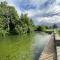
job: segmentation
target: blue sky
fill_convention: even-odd
[[[33,19],[34,23],[37,24],[38,24],[42,21],[50,23],[56,23],[60,22],[60,0],[6,0],[8,3],[10,5],[15,7],[19,15],[22,13],[28,13],[28,16]],[[0,1],[4,1],[4,0],[0,0]]]

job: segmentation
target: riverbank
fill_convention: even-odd
[[[40,34],[42,33],[35,33],[30,35],[16,36],[9,36],[4,38],[0,37],[0,60],[35,60],[36,59],[37,60],[40,54],[44,47],[44,46],[48,39],[49,35],[44,33]]]

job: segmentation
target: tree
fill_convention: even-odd
[[[4,5],[4,8],[7,4],[7,2],[5,1],[3,2],[1,2],[0,5],[2,8]]]
[[[44,29],[44,27],[42,26],[38,26],[37,29],[37,31],[43,31]]]
[[[19,20],[19,16],[18,16],[17,12],[14,7],[10,6],[9,7],[5,1],[3,2],[1,2],[0,7],[0,12],[1,10],[0,17],[0,21],[1,19],[0,24],[1,28],[5,29],[5,30],[9,31],[10,34],[12,30],[14,32],[15,31],[16,33],[15,27],[16,29],[17,21]]]
[[[17,33],[18,29],[20,32],[27,33],[29,30],[31,32],[33,25],[32,18],[31,20],[28,16],[28,14],[21,14],[20,19],[15,8],[11,6],[8,6],[6,2],[5,0],[5,2],[1,2],[0,7],[0,12],[1,10],[0,15],[0,28],[2,28],[7,31],[11,34],[13,33]]]
[[[53,29],[58,27],[57,26],[55,23],[53,26]]]
[[[21,30],[26,32],[30,31],[31,32],[33,26],[32,22],[33,24],[32,19],[31,20],[28,16],[28,14],[21,14],[19,21],[19,25],[21,26],[23,30]]]

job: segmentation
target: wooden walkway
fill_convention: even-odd
[[[59,54],[60,50],[60,37],[56,36],[54,35],[56,34],[52,34],[50,38],[49,43],[48,41],[40,57],[39,56],[39,60],[60,60],[60,52]]]
[[[55,40],[56,38],[56,43],[57,55],[57,60],[60,60],[60,38],[57,34],[56,36]]]

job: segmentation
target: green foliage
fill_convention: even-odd
[[[10,32],[8,33],[10,33],[14,32],[15,33],[16,32],[15,27],[14,27],[12,25],[16,24],[14,25],[16,26],[17,20],[18,22],[19,17],[17,13],[17,12],[14,7],[8,6],[6,2],[4,1],[5,2],[1,2],[0,7],[0,28],[2,28],[8,31]],[[12,26],[13,28],[11,29]],[[11,21],[10,22],[10,20],[11,20]],[[10,23],[11,23],[11,24],[10,25]],[[11,32],[11,31],[12,31],[13,32]]]
[[[20,19],[19,17],[17,13],[17,12],[14,7],[10,6],[8,6],[6,1],[2,2],[0,4],[0,28],[1,28],[7,31],[11,34],[13,33],[13,34],[18,32],[21,33],[28,33],[29,30],[29,34],[33,29],[33,24],[32,19],[29,18],[27,14],[21,14]]]
[[[60,37],[60,30],[57,30],[57,32],[59,35]]]
[[[0,60],[33,60],[32,56],[31,56],[33,54],[32,52],[33,52],[33,47],[31,48],[29,46],[31,46],[33,43],[34,40],[33,40],[33,37],[32,37],[33,35],[31,34],[31,35],[23,35],[23,36],[18,36],[16,35],[16,36],[7,36],[5,38],[3,38],[0,36],[0,47],[2,47],[0,48]],[[32,49],[32,50],[31,49]],[[30,51],[31,50],[31,51]]]
[[[39,26],[34,30],[40,31],[44,31],[48,29],[50,29],[46,26]]]
[[[20,26],[23,33],[29,33],[33,30],[33,23],[31,19],[29,18],[27,14],[21,14],[18,24]],[[30,32],[28,32],[28,31],[29,31]]]

